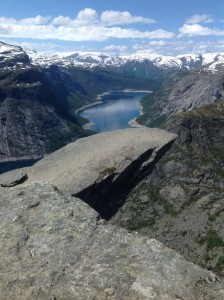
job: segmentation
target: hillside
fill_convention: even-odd
[[[160,161],[151,175],[145,179],[127,196],[125,204],[111,222],[126,228],[131,231],[136,230],[148,236],[156,238],[185,256],[186,259],[224,275],[223,251],[224,247],[223,214],[224,208],[223,203],[224,149],[224,101],[219,102],[186,112],[177,114],[162,126],[169,131],[177,134],[177,138],[173,146]]]

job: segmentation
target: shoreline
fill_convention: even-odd
[[[129,126],[136,128],[147,127],[143,125],[142,125],[137,122],[137,118],[133,118],[135,119],[130,119],[128,122]]]
[[[141,93],[151,93],[154,91],[148,90],[143,90],[129,89],[125,89],[121,90],[117,90],[114,92],[118,91],[116,92],[126,92]]]
[[[77,109],[76,108],[75,114],[78,115],[79,113],[80,112],[86,109],[87,108],[97,105],[102,104],[103,102],[102,97],[111,93],[112,92],[104,92],[102,93],[97,95],[95,101],[89,104],[87,104]]]
[[[85,105],[77,109],[76,108],[75,114],[78,115],[79,113],[80,112],[86,109],[87,108],[92,107],[92,106],[101,104],[104,102],[102,100],[98,100],[98,101],[88,104]]]
[[[106,95],[108,95],[114,92],[122,92],[129,93],[127,92],[140,93],[151,93],[154,91],[148,90],[144,90],[126,89],[122,89],[124,90],[120,90],[110,91],[104,92],[97,95],[95,100],[93,103],[87,104],[77,109],[76,108],[75,114],[78,115],[79,113],[87,108],[97,105],[102,104],[103,102],[102,98]],[[142,115],[142,106],[140,105],[141,107],[140,111],[140,115]],[[140,102],[138,103],[140,104]]]
[[[84,105],[75,111],[76,115],[77,115],[81,112],[87,108],[97,105],[102,104],[103,102],[102,98],[106,95],[112,94],[114,92],[122,92],[126,93],[130,92],[137,93],[151,93],[154,91],[146,90],[142,90],[126,89],[122,89],[124,90],[109,91],[101,93],[96,96],[96,101],[92,103]],[[136,121],[138,117],[135,118],[131,119],[126,123],[131,127],[133,127],[138,128],[145,127],[147,126],[142,125]],[[83,125],[83,129],[87,129],[91,130],[91,127],[95,125],[95,123],[91,121],[89,121],[89,122]],[[143,107],[141,104],[141,98],[138,103],[139,111],[140,116],[143,115]]]

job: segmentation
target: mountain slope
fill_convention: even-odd
[[[192,71],[176,72],[172,74],[164,81],[159,90],[146,96],[142,101],[143,111],[143,115],[137,119],[139,122],[148,126],[157,126],[163,122],[168,118],[178,113],[178,112],[189,111],[195,108],[199,107],[219,101],[224,96],[224,70],[217,73],[212,73],[207,71],[203,71]]]
[[[163,127],[169,131],[177,134],[177,138],[173,146],[158,163],[151,176],[141,182],[128,196],[125,204],[111,222],[131,230],[137,230],[141,233],[157,239],[184,255],[186,259],[207,268],[212,269],[224,276],[224,259],[223,255],[224,239],[223,221],[224,217],[223,191],[224,165],[224,100],[187,112],[180,113],[171,118]]]
[[[21,160],[28,161],[42,157],[45,153],[50,152],[77,138],[89,134],[82,129],[79,119],[75,115],[70,113],[67,98],[71,95],[81,96],[88,98],[84,90],[79,83],[71,79],[69,75],[61,71],[56,65],[43,70],[31,64],[28,57],[21,48],[0,43],[1,62],[0,75],[0,150],[1,172],[18,163],[13,161]]]

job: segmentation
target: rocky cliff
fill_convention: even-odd
[[[224,154],[223,150],[224,146],[224,104],[222,100],[217,103],[177,115],[169,120],[164,126],[168,130],[177,134],[177,138],[173,146],[161,160],[157,163],[156,168],[150,176],[139,184],[127,197],[125,204],[111,222],[131,230],[136,230],[151,237],[157,238],[168,246],[184,255],[187,259],[203,266],[214,270],[223,276],[224,264],[223,250],[224,246],[224,234],[223,225],[224,213],[223,198]]]
[[[198,71],[192,71],[176,72],[167,77],[160,88],[160,89],[147,96],[142,100],[143,110],[143,115],[137,119],[142,124],[152,127],[157,127],[170,117],[180,112],[189,111],[193,109],[217,102],[224,96],[224,75],[223,70],[213,73],[203,70]]]
[[[0,285],[1,299],[80,299],[130,299],[134,300],[153,299],[157,300],[174,299],[196,300],[201,299],[212,300],[221,300],[224,296],[224,286],[221,280],[214,274],[191,263],[156,240],[145,237],[135,232],[131,233],[123,229],[108,224],[100,218],[99,214],[82,201],[68,194],[78,194],[89,200],[94,199],[95,193],[105,196],[101,204],[105,205],[112,192],[120,198],[122,194],[120,190],[123,183],[127,184],[131,178],[142,178],[152,172],[155,165],[168,149],[176,136],[163,130],[143,129],[130,129],[90,137],[79,140],[65,147],[39,162],[27,171],[28,177],[24,176],[18,181],[13,180],[16,170],[0,176],[1,185],[0,192],[0,212],[2,222],[0,240],[0,258],[1,262]],[[53,186],[46,182],[38,181],[42,176],[59,187]],[[24,182],[21,186],[5,187],[11,178],[11,185]],[[111,185],[114,190],[108,189]]]
[[[31,162],[42,157],[48,152],[52,151],[67,143],[87,134],[81,127],[82,123],[74,114],[70,113],[70,105],[67,100],[69,96],[74,98],[78,95],[83,98],[87,97],[85,92],[78,82],[70,78],[68,74],[62,71],[56,66],[52,66],[44,70],[31,64],[27,55],[20,47],[12,46],[0,42],[0,160],[1,164],[0,169],[0,173],[17,166]]]
[[[83,138],[60,149],[42,159],[32,167],[22,170],[28,174],[28,182],[39,180],[46,180],[52,183],[68,195],[73,195],[78,196],[89,204],[98,211],[104,218],[108,218],[116,212],[123,204],[126,195],[139,181],[152,171],[155,164],[171,146],[176,136],[163,130],[157,129],[142,128],[124,129],[95,135],[87,138]],[[14,174],[20,173],[20,170],[1,175],[2,184],[3,182],[13,178]]]

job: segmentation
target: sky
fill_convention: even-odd
[[[201,54],[207,52],[215,52],[224,53],[224,0],[19,0],[0,0],[0,40],[8,43],[20,45],[25,48],[30,48],[42,52],[98,52],[108,54],[123,54],[140,53],[170,55],[177,55],[189,53]]]

